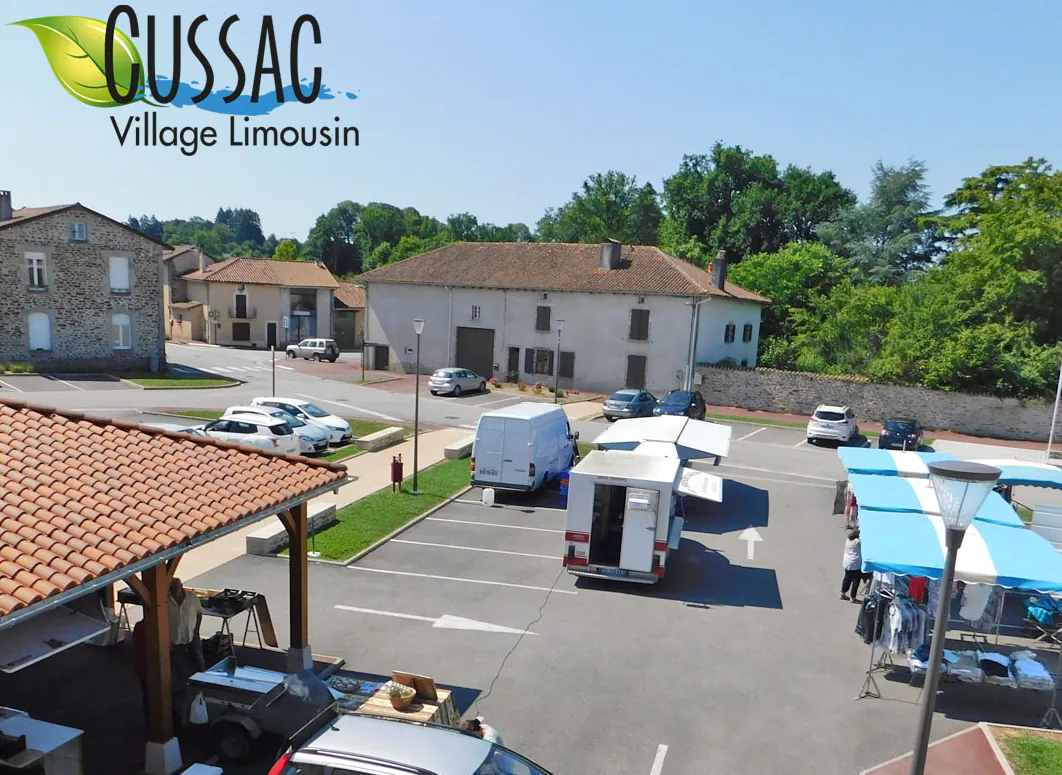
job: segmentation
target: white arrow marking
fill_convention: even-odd
[[[763,541],[762,537],[754,527],[748,527],[738,536],[739,540],[743,540],[747,542],[747,560],[754,560],[754,549],[755,543]]]
[[[489,632],[520,635],[538,635],[534,632],[448,615],[444,615],[440,617],[429,617],[341,605],[334,605],[335,609],[361,613],[420,621],[431,622],[433,627],[437,628]]]

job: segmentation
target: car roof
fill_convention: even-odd
[[[552,404],[529,402],[525,402],[508,407],[484,413],[481,417],[500,417],[522,419],[529,419],[559,413],[564,414],[564,410],[559,406]]]
[[[816,412],[821,411],[828,411],[844,413],[849,410],[849,406],[844,406],[830,405],[822,404],[817,407]]]
[[[226,409],[224,414],[237,413],[243,413],[266,414],[269,412],[283,412],[284,410],[275,407],[263,406],[234,406]]]
[[[890,417],[884,422],[893,422],[902,423],[915,424],[918,422],[914,418],[906,417]]]
[[[302,406],[314,403],[304,399],[296,399],[277,396],[267,396],[265,397],[257,397],[252,401],[257,402],[262,402],[269,401],[289,404],[297,406]]]
[[[440,775],[469,775],[477,770],[486,758],[492,746],[486,740],[466,734],[458,730],[353,714],[343,714],[299,749],[301,753],[314,753],[340,756],[344,754],[400,764],[406,768],[415,767]]]
[[[221,419],[232,419],[256,423],[260,425],[271,426],[286,424],[286,420],[282,418],[263,414],[236,411],[238,412],[226,412]]]

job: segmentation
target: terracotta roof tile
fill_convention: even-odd
[[[328,269],[311,261],[284,261],[243,257],[238,257],[216,263],[202,270],[189,273],[183,276],[185,280],[284,286],[289,287],[307,287],[336,288],[340,286]]]
[[[365,294],[365,290],[354,283],[340,282],[338,287],[335,292],[335,299],[343,304],[347,307],[353,309],[364,308],[366,303]]]
[[[345,466],[270,453],[236,445],[29,405],[14,400],[0,400],[0,616],[4,616],[216,529],[346,479]]]
[[[728,281],[721,290],[713,283],[711,275],[703,269],[651,246],[622,246],[620,266],[609,270],[600,269],[600,246],[595,244],[557,243],[483,243],[457,242],[368,272],[357,278],[360,285],[375,282],[402,283],[466,287],[686,296],[710,295],[765,303],[769,300]]]

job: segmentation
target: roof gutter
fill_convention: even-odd
[[[75,599],[90,594],[143,571],[182,555],[191,550],[235,532],[261,520],[292,508],[330,491],[337,491],[342,486],[355,480],[349,476],[339,482],[323,487],[263,510],[230,524],[191,539],[187,541],[71,589],[0,618],[0,631],[4,631],[35,616],[66,604]]]

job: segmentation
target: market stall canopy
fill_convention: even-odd
[[[614,424],[594,439],[594,443],[605,449],[623,450],[630,451],[647,442],[661,442],[674,445],[680,460],[728,456],[732,429],[728,426],[710,422],[674,416],[625,419]]]
[[[881,450],[871,448],[839,447],[838,455],[849,474],[872,474],[888,476],[900,476],[929,478],[929,463],[956,460],[955,456],[947,453]]]
[[[861,526],[866,511],[907,512],[939,516],[941,512],[935,492],[929,480],[894,476],[882,476],[862,474],[852,474],[848,480],[855,495],[859,511],[859,519]],[[990,492],[976,517],[977,522],[989,522],[1011,527],[1023,527],[1023,522],[1013,509],[998,493]]]
[[[967,530],[958,554],[955,577],[957,581],[998,585],[1009,588],[1043,592],[1062,591],[1062,557],[1047,540],[1029,530],[976,520]],[[946,553],[944,524],[940,517],[917,513],[870,511],[860,514],[861,547],[864,572],[879,572],[938,579],[942,576]]]
[[[1015,460],[979,460],[975,462],[998,468],[1002,472],[997,484],[1007,486],[1024,486],[1062,489],[1062,470],[1055,466],[1043,463],[1021,461]]]

